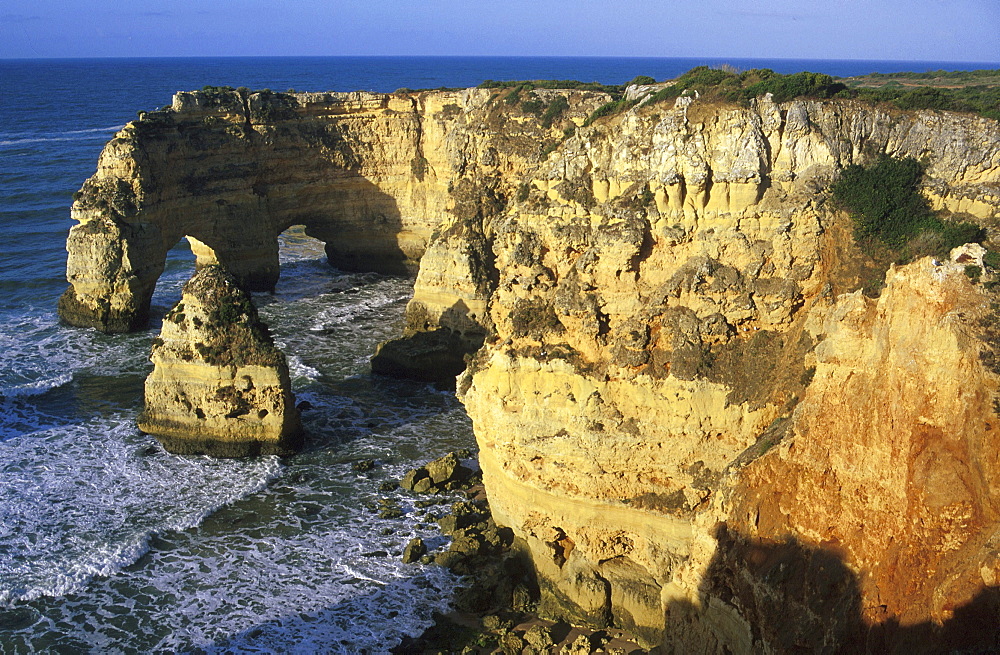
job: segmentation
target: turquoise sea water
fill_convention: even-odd
[[[305,452],[289,460],[221,461],[171,456],[135,428],[150,343],[194,265],[190,251],[175,249],[153,300],[154,324],[144,333],[109,336],[59,325],[54,308],[63,288],[70,196],[93,171],[102,145],[138,111],[169,104],[173,92],[212,84],[274,89],[391,91],[401,87],[473,86],[486,79],[575,79],[619,84],[641,73],[666,80],[700,64],[772,68],[780,72],[807,70],[836,74],[997,67],[980,63],[765,60],[532,58],[367,58],[0,60],[0,464],[0,653],[261,652],[381,652],[428,625],[432,611],[446,607],[456,580],[441,570],[398,564],[399,551],[413,534],[441,543],[435,530],[414,526],[418,516],[407,496],[397,495],[409,516],[396,520],[379,519],[366,506],[384,495],[378,486],[416,463],[474,443],[468,419],[452,395],[428,386],[371,377],[367,361],[378,342],[397,334],[412,283],[405,278],[336,272],[323,261],[321,244],[293,231],[283,236],[281,280],[276,293],[255,298],[292,365],[296,396],[314,406],[303,415],[309,438]],[[380,465],[370,474],[355,473],[350,464],[361,459],[377,459]]]

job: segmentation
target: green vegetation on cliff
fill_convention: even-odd
[[[768,69],[753,69],[741,72],[700,66],[685,73],[671,85],[654,94],[650,102],[676,98],[682,94],[696,91],[704,98],[744,104],[755,98],[770,92],[777,103],[798,98],[833,98],[857,99],[875,103],[890,103],[903,110],[932,109],[974,113],[1000,119],[1000,71],[982,71],[945,73],[940,71],[926,74],[902,73],[883,76],[895,80],[907,80],[906,84],[901,83],[877,85],[870,80],[877,75],[843,81],[824,74],[805,72],[783,75]]]
[[[737,73],[729,69],[718,69],[700,66],[685,73],[669,86],[662,89],[653,95],[650,101],[657,102],[696,92],[707,99],[746,104],[750,99],[772,92],[776,103],[802,97],[830,98],[846,90],[846,86],[837,82],[829,75],[807,72],[783,75],[768,69],[753,69]]]
[[[697,95],[701,100],[747,105],[751,99],[770,93],[776,103],[801,98],[829,98],[856,99],[874,103],[888,103],[904,110],[930,109],[974,113],[990,118],[1000,119],[1000,71],[988,70],[950,72],[875,74],[861,78],[839,79],[826,74],[807,72],[780,74],[770,69],[755,69],[739,72],[727,67],[719,68],[700,66],[690,70],[642,101],[647,105],[674,99],[683,95]],[[638,103],[615,96],[612,101],[595,111],[587,121],[592,122],[600,117],[619,113]],[[637,79],[630,83],[650,84],[651,78]]]
[[[914,158],[898,159],[883,155],[870,166],[851,165],[845,168],[831,188],[834,200],[853,216],[855,227],[855,238],[860,241],[874,240],[897,252],[903,260],[927,254],[945,255],[953,248],[964,243],[982,241],[984,235],[980,227],[972,223],[944,221],[932,212],[927,201],[921,194],[918,187],[923,174],[923,166]]]
[[[978,114],[988,118],[1000,120],[1000,86],[988,86],[983,85],[957,88],[939,88],[926,86],[906,88],[885,86],[878,88],[866,88],[862,87],[851,90],[853,97],[875,103],[886,102],[904,110],[927,109],[944,110]]]
[[[867,86],[878,85],[885,82],[910,83],[917,81],[930,86],[944,86],[989,85],[993,86],[1000,85],[1000,69],[978,69],[970,71],[953,71],[937,70],[920,73],[912,72],[874,73],[842,79],[848,86]]]
[[[637,104],[638,100],[630,100],[624,98],[616,100],[613,100],[603,105],[590,114],[584,122],[584,126],[588,126],[598,119],[603,117],[617,114],[627,110]]]

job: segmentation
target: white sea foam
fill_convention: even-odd
[[[302,413],[308,434],[305,452],[289,461],[223,461],[169,456],[132,426],[154,329],[140,334],[108,336],[59,326],[51,309],[0,323],[0,346],[13,358],[0,360],[0,382],[11,388],[38,386],[39,394],[6,398],[0,408],[0,520],[0,615],[14,616],[17,627],[0,634],[0,652],[43,652],[55,649],[76,652],[384,652],[407,634],[418,634],[448,605],[455,579],[441,568],[404,565],[398,559],[408,539],[418,534],[435,547],[444,545],[430,518],[418,528],[411,499],[394,493],[407,518],[382,520],[365,507],[377,501],[379,483],[426,459],[471,442],[469,424],[453,397],[414,385],[370,378],[364,373],[376,343],[397,334],[410,283],[397,278],[337,273],[320,260],[298,260],[284,267],[277,295],[258,298],[262,314],[289,357],[297,398],[313,405]],[[189,272],[180,261],[158,284],[153,306],[168,306]],[[350,465],[359,459],[375,459],[380,463],[373,473],[357,474]],[[330,319],[324,332],[302,329],[320,316]],[[72,378],[47,394],[40,390],[64,374]]]
[[[82,134],[99,133],[116,132],[124,128],[124,123],[119,125],[114,125],[106,127],[84,129],[82,130],[71,130],[64,133],[66,134]]]
[[[77,141],[96,138],[101,135],[116,132],[125,125],[118,125],[109,127],[78,130],[72,130],[63,132],[39,134],[35,133],[24,133],[4,134],[0,142],[0,146],[18,146],[36,143],[67,141]]]
[[[0,386],[0,397],[11,397],[32,396],[41,394],[70,382],[73,376],[71,372],[67,372],[49,378],[37,380],[17,385],[7,386]]]
[[[182,458],[168,455],[135,430],[130,419],[122,416],[109,424],[106,417],[78,425],[67,426],[0,443],[0,507],[5,508],[0,523],[0,600],[3,604],[46,596],[60,596],[79,589],[95,576],[109,576],[134,562],[147,551],[149,537],[167,530],[181,530],[195,526],[221,506],[261,489],[282,467],[274,457],[252,462],[221,462],[204,458]]]
[[[54,311],[36,313],[28,312],[13,316],[0,316],[0,350],[5,354],[0,360],[0,441],[64,425],[71,414],[82,417],[98,409],[80,401],[81,396],[93,403],[116,403],[128,398],[115,391],[126,385],[132,384],[130,393],[137,393],[137,378],[149,371],[148,350],[153,334],[145,333],[109,337],[90,330],[71,329],[60,325]]]
[[[320,379],[321,375],[317,369],[304,363],[299,355],[288,355],[287,359],[292,379],[299,378],[304,378],[310,381],[315,381]],[[284,348],[284,343],[278,346]]]
[[[0,361],[0,384],[4,388],[14,388],[44,380],[57,380],[69,372],[96,366],[118,370],[136,370],[137,361],[142,367],[142,349],[149,338],[144,335],[124,335],[120,338],[109,338],[93,331],[68,328],[60,325],[55,312],[26,313],[0,322],[0,347],[5,355]]]
[[[313,331],[319,331],[328,330],[333,327],[356,322],[373,313],[386,307],[397,305],[406,301],[411,295],[408,290],[373,295],[351,294],[351,302],[338,303],[329,305],[319,310],[314,317],[309,329]]]
[[[352,470],[349,463],[332,461],[328,452],[298,457],[268,488],[235,503],[205,519],[197,529],[162,534],[137,565],[119,571],[111,578],[93,580],[85,591],[52,603],[35,605],[54,619],[77,625],[75,641],[65,644],[83,650],[102,650],[108,643],[125,651],[160,652],[285,652],[384,653],[405,635],[416,635],[431,624],[433,612],[447,610],[455,580],[444,568],[403,565],[398,557],[409,539],[418,534],[434,547],[444,547],[444,539],[429,527],[414,527],[412,498],[395,491],[393,497],[410,516],[403,519],[380,519],[363,507],[375,501],[375,481]],[[26,628],[10,635],[11,643],[31,643],[32,629]]]

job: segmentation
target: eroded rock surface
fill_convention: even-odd
[[[301,446],[302,432],[284,356],[275,346],[249,297],[220,266],[208,266],[200,270],[184,286],[181,300],[165,316],[160,337],[154,341],[151,356],[154,367],[145,384],[145,407],[138,421],[139,430],[155,435],[168,451],[181,454],[205,454],[220,457],[293,454]]]
[[[854,101],[755,101],[745,108],[680,99],[675,105],[642,105],[584,128],[582,119],[606,97],[565,91],[572,111],[548,127],[497,92],[472,90],[404,95],[297,95],[285,106],[249,94],[218,104],[206,95],[178,94],[173,113],[133,123],[111,143],[73,210],[80,223],[70,235],[70,283],[60,311],[68,321],[114,331],[142,323],[160,252],[187,233],[203,260],[214,258],[262,288],[274,283],[274,236],[296,222],[326,242],[332,263],[350,268],[364,261],[404,263],[422,258],[407,316],[406,337],[437,331],[475,353],[457,388],[473,421],[486,488],[496,524],[509,527],[536,569],[543,614],[599,628],[613,624],[666,651],[721,653],[929,650],[999,647],[995,625],[1000,572],[997,505],[997,294],[973,247],[940,261],[926,258],[888,270],[852,241],[850,219],[829,205],[824,191],[843,167],[887,155],[926,161],[924,191],[935,208],[979,223],[995,241],[1000,199],[1000,125],[992,120],[941,112],[885,110]],[[233,216],[250,217],[261,238],[229,241]],[[878,299],[860,292],[885,282]]]
[[[291,225],[304,225],[306,233],[325,242],[330,263],[342,269],[399,273],[414,272],[435,228],[457,206],[461,215],[482,210],[481,193],[501,197],[520,172],[537,162],[543,146],[555,144],[565,121],[582,119],[608,97],[604,93],[539,91],[544,97],[567,96],[572,106],[561,120],[544,127],[538,117],[494,98],[499,93],[484,89],[405,94],[343,93],[277,93],[219,89],[177,93],[170,108],[144,114],[124,127],[101,153],[97,171],[76,194],[71,215],[77,222],[67,240],[69,288],[60,301],[60,316],[69,323],[117,333],[145,326],[150,298],[169,248],[187,236],[200,264],[220,263],[250,290],[272,290],[279,274],[277,236]],[[423,305],[435,312],[465,313],[460,303],[470,293],[450,284],[424,296]],[[448,279],[469,278],[461,273],[442,272]],[[470,312],[483,314],[481,305],[467,304]],[[466,255],[460,255],[455,264],[468,266]]]
[[[969,627],[995,607],[995,516],[991,476],[998,463],[994,443],[996,372],[984,364],[992,347],[983,332],[996,293],[972,282],[963,263],[920,261],[890,271],[878,302],[855,290],[882,272],[852,242],[849,219],[824,202],[823,190],[842,166],[884,153],[928,157],[928,197],[994,230],[1000,177],[1000,134],[996,122],[929,113],[889,116],[848,103],[793,102],[777,106],[763,100],[746,110],[679,104],[673,111],[645,107],[577,134],[535,172],[527,197],[488,224],[498,279],[489,303],[491,334],[458,385],[474,425],[494,517],[524,540],[538,572],[542,613],[599,627],[617,624],[644,641],[681,652],[769,652],[959,647],[994,642],[992,627]]]

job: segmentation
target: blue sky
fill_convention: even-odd
[[[294,0],[163,0],[156,2],[121,0],[4,0],[0,8],[0,57],[246,56],[255,55],[551,55],[861,59],[1000,62],[1000,0],[504,0]]]

